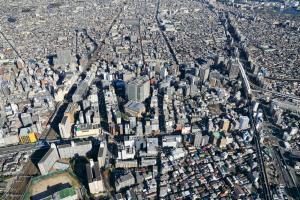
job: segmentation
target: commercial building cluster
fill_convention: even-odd
[[[158,0],[112,1],[99,0],[95,1],[65,1],[52,3],[25,1],[7,1],[1,9],[0,83],[0,173],[10,181],[0,180],[0,189],[4,198],[9,199],[15,197],[37,199],[74,199],[105,198],[122,200],[132,199],[284,199],[297,196],[300,170],[299,121],[299,104],[297,79],[299,27],[297,17],[280,16],[276,21],[272,13],[258,12],[259,3],[249,3],[206,1]],[[19,192],[14,192],[11,187],[20,184]],[[70,176],[73,181],[61,180],[62,176]],[[27,175],[32,170],[38,170],[38,175]],[[46,188],[41,180],[51,179]]]
[[[299,44],[298,44],[300,32],[299,13],[295,8],[296,6],[293,1],[289,2],[288,1],[284,3],[277,3],[281,5],[265,4],[257,2],[252,2],[244,4],[237,3],[227,3],[231,5],[229,6],[222,7],[230,12],[230,19],[240,34],[243,41],[243,47],[249,60],[249,67],[259,80],[260,83],[263,87],[283,93],[299,96],[299,71],[300,59],[298,55],[299,53]],[[286,8],[292,12],[290,13],[285,13]],[[277,10],[275,6],[282,7],[281,9]]]

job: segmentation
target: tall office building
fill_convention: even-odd
[[[86,170],[88,182],[89,190],[91,194],[95,194],[100,193],[105,191],[104,188],[103,180],[101,176],[100,169],[98,163],[99,162],[93,162],[93,160],[90,160],[90,163],[86,164]]]
[[[199,69],[199,76],[201,83],[205,82],[208,78],[209,77],[210,69],[207,65],[203,66],[200,66]]]
[[[77,103],[69,103],[66,110],[65,111],[64,116],[68,116],[68,120],[71,121],[69,122],[73,124],[75,121],[74,116],[76,111],[78,111],[79,107]]]
[[[250,122],[249,117],[245,116],[240,116],[239,122],[240,124],[239,129],[244,130],[249,128],[249,120]]]
[[[30,113],[22,113],[20,117],[21,117],[21,120],[24,127],[29,125],[33,124],[33,122],[32,117]]]
[[[38,166],[41,173],[43,175],[47,174],[51,169],[56,161],[59,159],[59,156],[56,148],[55,145],[53,145],[42,158],[38,163]]]
[[[93,114],[91,110],[87,110],[85,114],[86,119],[86,123],[91,124],[92,122],[92,114]]]
[[[107,145],[105,141],[103,141],[100,143],[100,147],[99,147],[97,159],[98,159],[99,168],[104,167],[107,154]]]
[[[213,119],[209,119],[208,124],[208,131],[210,132],[214,131],[214,124],[212,120]]]
[[[78,109],[78,104],[76,103],[69,103],[68,106],[65,111],[64,116],[59,124],[59,128],[60,134],[62,138],[69,138],[71,137],[72,127],[74,123],[74,117],[75,113]]]
[[[194,137],[194,146],[197,147],[201,147],[202,143],[202,133],[196,133]]]
[[[64,116],[62,120],[59,124],[59,129],[61,137],[62,138],[70,138],[71,136],[72,128],[73,122],[72,124],[71,120],[69,116]]]
[[[129,100],[133,100],[141,102],[148,98],[150,94],[150,82],[147,76],[140,76],[142,77],[138,77],[128,82],[126,89],[126,93],[128,97]]]
[[[230,59],[229,64],[229,79],[236,79],[238,76],[240,71],[238,62],[237,61],[237,60]]]
[[[229,128],[230,122],[228,119],[223,119],[222,124],[221,132],[222,131],[227,132]]]
[[[84,124],[85,122],[84,118],[84,114],[83,111],[80,111],[79,114],[79,122],[80,124]]]
[[[299,131],[300,130],[296,127],[292,127],[290,133],[290,135],[296,135]]]
[[[202,136],[202,142],[201,146],[204,146],[208,144],[209,143],[209,139],[210,139],[209,135],[206,135]]]
[[[78,102],[82,100],[83,100],[83,98],[86,94],[88,90],[89,86],[88,82],[85,80],[81,82],[80,82],[75,92],[72,97],[72,101],[74,102]]]

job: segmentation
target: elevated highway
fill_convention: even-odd
[[[266,76],[265,78],[271,80],[283,81],[292,82],[300,82],[300,79],[288,78],[279,78]]]
[[[250,97],[252,93],[252,89],[251,89],[249,81],[246,73],[244,68],[239,59],[237,59],[239,66],[240,73],[242,78],[244,89],[247,96],[248,97]]]

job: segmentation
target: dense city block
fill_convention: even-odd
[[[38,0],[0,0],[0,199],[45,200],[69,200],[102,199],[130,200],[159,199],[167,200],[212,199],[228,200],[251,199],[275,200],[300,199],[300,3],[295,0],[270,1],[220,0],[59,0],[52,1]]]

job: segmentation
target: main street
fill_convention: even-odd
[[[265,165],[263,156],[260,144],[260,135],[258,131],[256,129],[256,123],[254,119],[253,118],[253,113],[252,108],[250,104],[252,100],[252,90],[245,70],[242,62],[240,62],[240,58],[238,58],[237,57],[240,71],[240,73],[242,76],[244,91],[248,100],[248,105],[249,103],[248,109],[248,113],[249,115],[252,132],[254,133],[254,139],[256,150],[257,157],[258,159],[261,178],[261,183],[263,187],[263,194],[265,199],[268,200],[272,200],[272,196],[271,194],[267,176],[266,173]],[[236,36],[234,32],[234,28],[229,22],[228,15],[226,15],[227,19],[225,23],[227,22],[229,24],[224,24],[225,29],[227,26],[227,31],[231,36],[234,40],[235,44],[236,47],[237,45],[240,49],[240,41]]]

